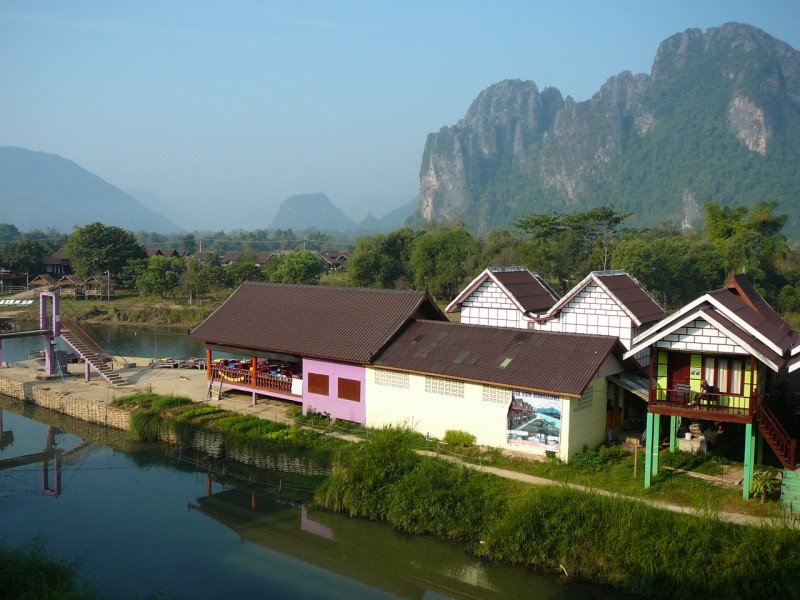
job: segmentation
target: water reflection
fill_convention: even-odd
[[[2,532],[10,543],[21,544],[44,534],[47,551],[69,562],[80,555],[81,573],[108,595],[118,598],[140,598],[160,594],[166,598],[268,597],[273,598],[535,598],[547,599],[620,597],[602,588],[564,584],[520,568],[485,563],[467,556],[462,545],[398,532],[380,523],[352,519],[274,497],[275,486],[249,485],[247,476],[220,478],[169,457],[163,445],[137,445],[108,434],[108,430],[1,397],[4,431],[14,432],[14,440],[2,450],[1,460],[61,449],[62,495],[56,499],[37,493],[14,494],[31,471],[41,476],[38,462],[0,470],[0,509],[4,522],[16,525]],[[255,481],[286,478],[286,474],[255,471]],[[31,421],[16,413],[20,407],[43,422]]]

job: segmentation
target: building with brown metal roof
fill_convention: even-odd
[[[367,386],[369,401],[367,405],[367,424],[376,426],[405,423],[440,438],[449,429],[463,430],[475,435],[478,443],[515,451],[543,455],[550,450],[566,461],[586,445],[593,447],[607,440],[607,401],[610,384],[606,377],[624,372],[622,356],[624,349],[615,337],[568,334],[416,320],[380,354],[368,369]]]
[[[649,358],[648,440],[655,440],[661,415],[670,417],[673,433],[682,419],[744,425],[745,466],[744,497],[748,498],[755,462],[756,436],[761,435],[787,470],[796,469],[796,440],[791,438],[768,404],[774,393],[774,374],[787,367],[790,371],[796,368],[798,335],[774,311],[759,294],[746,275],[733,275],[724,287],[706,293],[635,338],[632,346],[625,356],[646,352]],[[672,435],[670,450],[684,447],[694,449],[702,440],[678,440]],[[646,486],[658,469],[657,456],[649,455],[646,464]]]
[[[465,324],[486,325],[502,327],[529,328],[524,316],[543,312],[550,308],[558,299],[558,295],[540,275],[522,267],[490,267],[485,270],[466,286],[444,310],[448,313],[461,313],[460,321]]]
[[[556,331],[582,334],[607,335],[617,337],[625,347],[629,348],[634,337],[668,315],[661,305],[635,279],[624,271],[595,271],[588,275],[545,313],[535,316],[531,320],[531,327],[544,331]]]
[[[220,389],[238,389],[252,393],[253,399],[267,395],[302,403],[305,410],[330,413],[331,417],[365,423],[364,369],[391,341],[405,325],[416,319],[447,320],[427,292],[408,290],[391,290],[246,282],[235,291],[223,305],[190,333],[190,337],[206,343],[210,394],[217,384]],[[234,363],[229,356],[240,357]]]

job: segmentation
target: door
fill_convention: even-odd
[[[671,352],[668,357],[668,377],[667,384],[669,390],[681,390],[681,393],[675,393],[672,400],[687,402],[689,401],[690,379],[691,353],[679,353]]]

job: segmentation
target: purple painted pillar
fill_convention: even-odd
[[[60,295],[56,292],[46,292],[40,292],[39,323],[40,329],[48,331],[44,334],[45,348],[45,370],[48,375],[52,375],[56,373],[55,347],[55,340],[60,334]],[[48,323],[47,313],[48,305],[48,298],[52,299],[52,323]]]

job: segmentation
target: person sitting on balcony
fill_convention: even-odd
[[[701,379],[700,392],[696,396],[696,402],[699,406],[700,400],[706,400],[707,404],[715,399],[713,395],[717,393],[717,389],[713,386],[709,384],[705,378]]]

